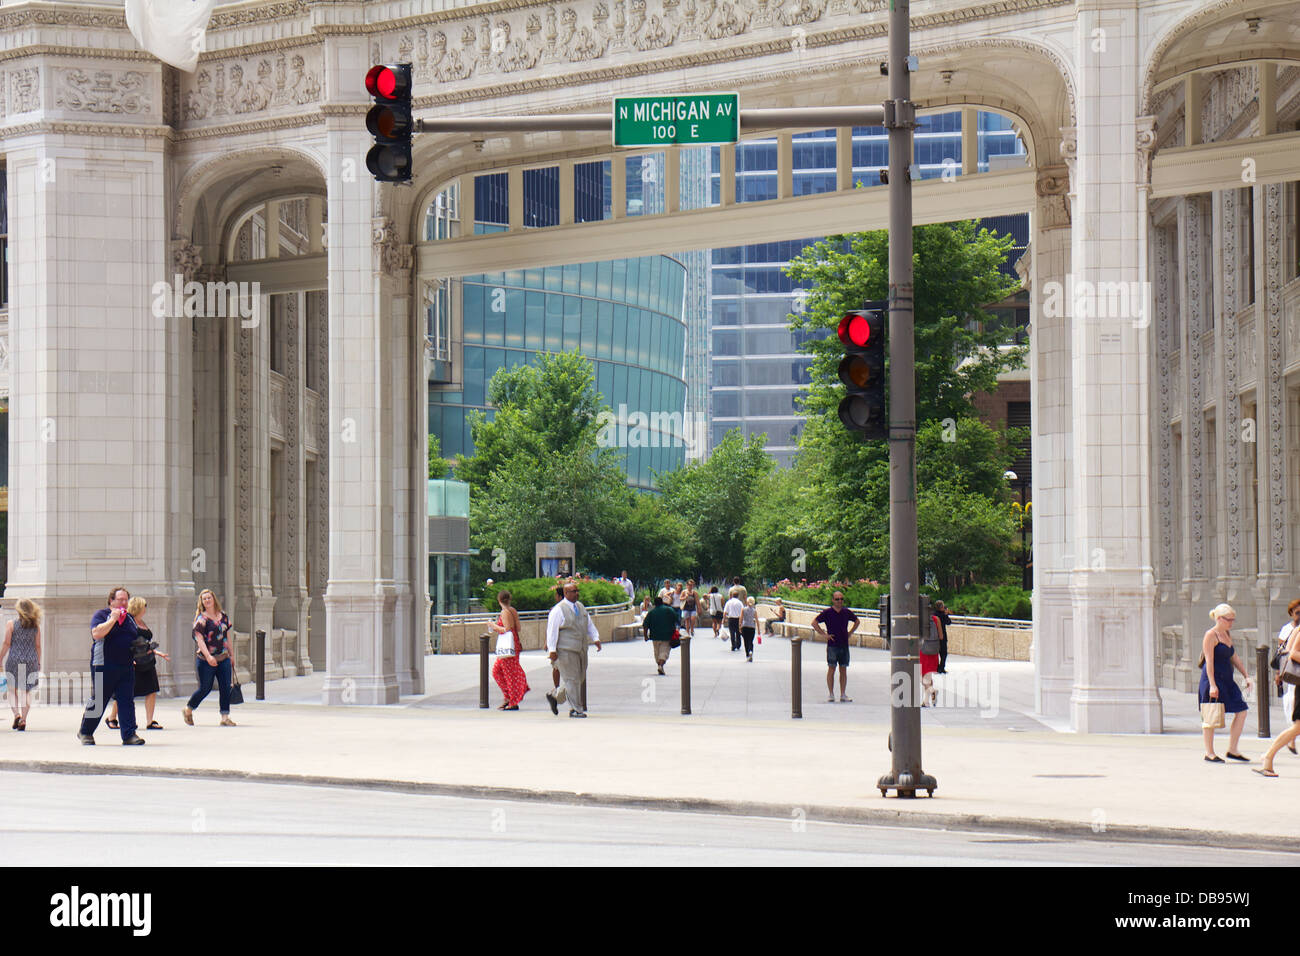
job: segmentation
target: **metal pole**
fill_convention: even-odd
[[[791,638],[791,673],[792,719],[802,719],[802,688],[801,665],[801,652],[802,638],[797,635]]]
[[[489,706],[489,680],[488,635],[484,634],[479,637],[480,650],[479,708],[486,710]]]
[[[691,714],[690,647],[691,635],[682,635],[680,640],[681,662],[681,713],[686,716]]]
[[[1269,661],[1270,657],[1270,650],[1267,642],[1256,647],[1257,697],[1258,728],[1257,737],[1262,738],[1271,738],[1270,685],[1274,682],[1266,676],[1270,673]]]
[[[890,772],[880,778],[877,785],[883,796],[891,789],[900,797],[914,798],[918,789],[926,789],[932,795],[937,782],[921,770],[921,728],[917,674],[919,659],[919,577],[915,480],[915,353],[914,334],[912,200],[909,169],[914,159],[915,108],[910,99],[910,75],[907,61],[910,49],[909,0],[892,0],[889,21],[889,66],[890,100],[884,103],[889,140],[889,298],[890,536],[891,638],[891,700],[900,681],[904,683],[903,706],[891,707],[892,754]]]
[[[266,632],[262,630],[256,630],[255,634],[256,640],[256,670],[255,674],[256,684],[256,700],[261,701],[265,700],[264,686],[265,680],[265,666]]]

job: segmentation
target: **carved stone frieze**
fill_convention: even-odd
[[[1216,311],[1223,317],[1222,326],[1223,380],[1222,403],[1224,463],[1223,483],[1226,516],[1227,572],[1229,576],[1240,577],[1245,575],[1243,533],[1243,490],[1241,427],[1241,405],[1239,397],[1239,383],[1249,378],[1253,364],[1254,346],[1253,324],[1239,334],[1234,314],[1227,306],[1228,290],[1225,286]],[[1220,234],[1226,238],[1229,233],[1235,238],[1237,216],[1235,195],[1229,190],[1221,194],[1221,209]],[[1236,269],[1234,241],[1220,241],[1223,258],[1222,271],[1225,275]]]
[[[1259,74],[1257,67],[1250,65],[1243,67],[1214,73],[1205,90],[1201,106],[1201,118],[1203,142],[1214,142],[1235,125],[1248,105],[1255,99],[1258,90]]]
[[[1063,165],[1039,168],[1036,184],[1036,192],[1039,198],[1038,209],[1041,219],[1039,227],[1046,229],[1068,227],[1071,221],[1071,213],[1068,195],[1069,191],[1069,170]]]
[[[310,104],[320,101],[322,91],[321,76],[321,51],[319,47],[307,47],[292,51],[284,51],[234,60],[202,64],[198,70],[184,79],[182,94],[182,118],[187,121],[198,121]]]
[[[7,81],[8,101],[7,115],[12,115],[37,110],[41,107],[40,86],[40,73],[37,67],[8,71]]]
[[[1168,357],[1178,349],[1174,337],[1175,321],[1171,312],[1170,275],[1170,230],[1154,226],[1151,232],[1151,254],[1155,284],[1155,302],[1157,351],[1156,362],[1158,398],[1157,449],[1158,516],[1160,545],[1160,578],[1171,583],[1176,580],[1174,510],[1170,505],[1181,491],[1174,487],[1174,471],[1171,422],[1174,409],[1171,382],[1174,371]]]
[[[136,115],[150,112],[152,108],[149,92],[149,80],[143,72],[131,70],[127,71],[68,69],[56,69],[54,73],[55,107],[77,112]]]
[[[1137,177],[1137,184],[1139,189],[1150,189],[1151,163],[1157,140],[1156,116],[1139,116],[1136,121]]]
[[[1206,514],[1204,396],[1206,383],[1203,371],[1201,336],[1202,286],[1202,214],[1199,199],[1184,199],[1181,212],[1181,235],[1185,243],[1184,252],[1183,295],[1184,311],[1183,332],[1185,339],[1187,402],[1184,412],[1184,432],[1187,437],[1188,537],[1190,578],[1203,580],[1207,575],[1205,540],[1206,536],[1205,518]]]
[[[202,260],[199,248],[187,241],[173,243],[172,258],[172,264],[176,274],[181,274],[186,282],[191,281],[202,266]]]

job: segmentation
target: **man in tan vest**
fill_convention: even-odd
[[[583,718],[587,716],[581,694],[581,687],[586,675],[588,654],[587,649],[589,640],[595,643],[598,653],[601,648],[598,630],[584,606],[578,600],[578,586],[571,580],[564,584],[564,598],[552,608],[547,620],[547,648],[550,659],[559,671],[562,685],[555,694],[547,694],[546,698],[554,714],[558,715],[558,703],[567,700],[570,706],[570,718]]]

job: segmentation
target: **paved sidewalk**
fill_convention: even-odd
[[[1300,756],[1278,755],[1279,780],[1251,773],[1265,747],[1250,723],[1240,746],[1254,764],[1205,764],[1192,695],[1166,695],[1166,735],[1087,736],[1059,732],[1032,716],[1031,664],[950,658],[951,679],[976,699],[953,695],[953,705],[923,711],[925,769],[939,780],[934,799],[883,800],[874,784],[889,768],[887,654],[855,647],[848,689],[854,703],[825,703],[824,649],[804,646],[804,720],[790,719],[789,644],[768,638],[751,664],[703,631],[693,644],[693,716],[679,715],[679,658],[675,652],[665,677],[657,677],[648,644],[606,644],[592,659],[589,677],[590,720],[553,718],[541,694],[550,686],[549,665],[540,653],[523,655],[532,690],[518,713],[478,709],[478,662],[475,656],[428,658],[428,693],[393,707],[326,708],[320,705],[321,675],[268,683],[268,698],[234,708],[239,728],[218,728],[215,692],[197,712],[193,729],[181,723],[181,699],[160,700],[158,716],[167,729],[146,733],[147,747],[122,748],[115,733],[101,727],[96,748],[80,746],[75,737],[78,710],[68,707],[34,710],[26,734],[0,729],[0,769],[177,774],[424,789],[436,792],[756,813],[781,817],[956,825],[1129,839],[1300,849],[1300,824],[1291,812],[1300,795]],[[492,707],[502,698],[493,684]]]

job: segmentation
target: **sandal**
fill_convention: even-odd
[[[110,729],[119,729],[120,725],[119,721],[116,719],[107,719],[105,722],[106,727]]]
[[[1253,772],[1266,777],[1274,778],[1278,777],[1278,774],[1269,769],[1253,768]]]
[[[151,730],[160,730],[164,729],[162,725],[155,720],[150,722],[146,729]]]

